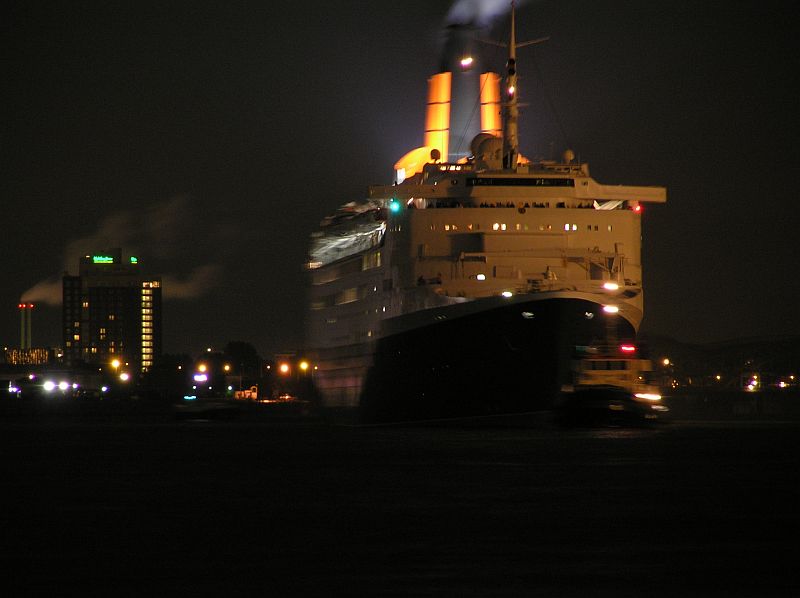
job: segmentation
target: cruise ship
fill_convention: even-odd
[[[504,44],[505,67],[494,72],[479,60],[475,31],[465,26],[452,26],[440,70],[430,77],[422,144],[397,160],[392,184],[370,186],[365,196],[344,204],[311,234],[307,267],[310,288],[305,345],[315,364],[314,380],[323,408],[352,410],[365,422],[387,422],[533,412],[552,409],[563,385],[569,382],[576,348],[634,341],[643,315],[641,244],[641,206],[666,201],[666,188],[599,184],[568,148],[560,161],[527,159],[519,150],[518,133],[517,45],[512,4],[509,41]]]

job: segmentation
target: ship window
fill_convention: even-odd
[[[598,231],[599,229],[598,225],[594,225],[593,229],[594,231]]]
[[[496,231],[500,229],[500,225],[499,223],[495,223],[492,225],[492,229]]]
[[[612,225],[609,224],[607,227],[607,229],[610,233],[612,230]]]
[[[337,305],[349,303],[354,302],[358,300],[358,289],[354,287],[343,290],[337,294],[335,302]]]
[[[515,229],[518,231],[520,231],[522,228],[521,224],[517,223],[515,226]]]

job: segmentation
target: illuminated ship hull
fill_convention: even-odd
[[[570,365],[576,346],[634,339],[643,315],[641,258],[641,205],[666,201],[664,188],[601,185],[589,176],[588,165],[576,163],[570,151],[561,163],[530,161],[516,152],[516,100],[500,105],[499,76],[489,72],[473,78],[480,87],[480,125],[468,149],[455,153],[448,133],[453,72],[442,72],[430,78],[424,146],[409,152],[395,164],[395,185],[370,187],[369,198],[342,206],[313,233],[309,252],[310,302],[307,318],[307,349],[315,364],[314,381],[324,407],[356,409],[364,421],[397,421],[535,411],[552,407],[562,384],[570,382]]]

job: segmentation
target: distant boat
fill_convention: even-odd
[[[523,412],[552,408],[563,384],[569,383],[575,346],[604,343],[608,337],[633,342],[643,315],[640,207],[648,202],[665,203],[667,191],[661,187],[603,185],[590,178],[588,164],[576,162],[573,152],[566,150],[560,162],[528,159],[519,152],[515,29],[513,4],[505,77],[479,69],[480,60],[463,60],[472,40],[467,29],[454,27],[451,68],[430,77],[424,145],[407,153],[394,165],[395,184],[370,187],[368,197],[344,204],[312,233],[307,266],[310,288],[306,343],[319,367],[313,374],[324,408],[357,409],[363,421],[379,422]],[[465,114],[480,115],[472,119],[476,132],[467,149],[453,143],[455,124]],[[473,104],[466,111],[459,108],[466,96]]]

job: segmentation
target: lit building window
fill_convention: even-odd
[[[82,307],[84,308],[88,308],[89,306],[89,302],[87,301],[83,301],[82,303]]]

